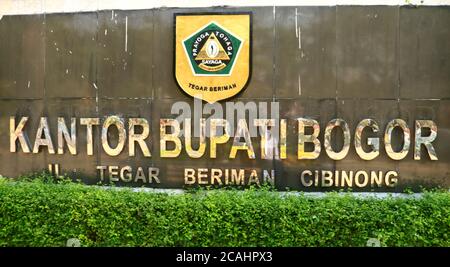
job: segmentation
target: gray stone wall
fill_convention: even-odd
[[[400,191],[407,187],[450,185],[450,10],[447,6],[426,7],[387,6],[334,6],[330,7],[272,7],[181,9],[176,8],[129,11],[103,11],[83,13],[3,16],[0,21],[0,175],[14,176],[44,169],[51,163],[59,163],[65,172],[90,184],[98,182],[96,165],[138,166],[159,167],[161,184],[153,184],[149,186],[169,188],[184,186],[183,168],[219,168],[276,169],[276,184],[279,189],[332,190],[337,188],[302,188],[298,178],[300,170],[396,170],[400,175],[398,187],[392,188],[373,188],[355,189],[366,191]],[[289,120],[288,146],[288,160],[277,161],[246,158],[244,152],[232,161],[227,157],[231,143],[219,148],[218,159],[211,159],[206,155],[200,159],[191,159],[184,153],[176,159],[160,159],[159,154],[159,119],[171,117],[170,106],[177,101],[194,102],[177,87],[173,72],[173,14],[177,12],[220,12],[225,11],[253,11],[252,56],[252,75],[248,87],[236,97],[227,101],[276,101],[280,103],[281,117]],[[420,119],[434,120],[438,127],[438,136],[434,143],[439,160],[432,162],[424,152],[420,161],[413,160],[413,143],[407,157],[400,161],[394,161],[387,157],[382,145],[379,157],[371,161],[363,161],[357,156],[353,144],[345,160],[333,161],[322,151],[320,158],[313,161],[300,161],[296,159],[297,140],[295,118],[304,116],[318,120],[322,129],[332,118],[341,118],[347,121],[353,134],[359,120],[371,117],[378,122],[382,131],[389,120],[403,118],[413,130],[414,121]],[[144,158],[140,150],[134,158],[124,152],[116,157],[107,156],[101,148],[99,130],[94,130],[94,156],[86,155],[86,141],[82,132],[86,128],[79,127],[78,154],[51,155],[44,151],[37,154],[13,153],[9,151],[9,116],[30,116],[26,129],[32,144],[41,115],[49,118],[52,139],[56,140],[57,117],[103,117],[115,114],[125,117],[145,117],[151,124],[151,139],[147,142],[152,152],[152,158]],[[258,144],[254,143],[255,152],[260,152]]]

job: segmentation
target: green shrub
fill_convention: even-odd
[[[108,189],[67,182],[55,183],[40,179],[29,181],[25,179],[11,180],[2,178],[0,182],[0,246],[64,246],[69,238],[78,238],[83,246],[365,246],[368,238],[378,238],[383,246],[450,246],[450,194],[446,192],[425,193],[420,197],[395,198],[391,197],[382,199],[357,197],[347,194],[330,193],[321,198],[301,195],[281,195],[266,189],[260,190],[251,189],[243,191],[231,190],[203,190],[182,194],[134,192],[130,189]]]

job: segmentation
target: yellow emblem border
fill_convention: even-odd
[[[209,103],[213,103],[217,102],[237,96],[243,92],[248,86],[251,80],[252,74],[252,63],[253,59],[252,55],[253,45],[253,12],[249,11],[237,11],[235,12],[190,12],[174,13],[173,16],[173,76],[179,89],[187,96],[197,98],[205,101]],[[227,94],[223,97],[216,98],[215,96],[212,100],[210,97],[206,97],[202,94],[193,94],[189,93],[186,89],[184,89],[177,78],[177,17],[184,16],[220,16],[223,15],[248,15],[249,22],[248,41],[248,74],[245,83],[240,90],[234,93]],[[214,93],[211,93],[212,96]]]

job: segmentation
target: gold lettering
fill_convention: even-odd
[[[208,169],[204,168],[199,168],[198,171],[198,182],[199,186],[201,184],[208,184],[208,181],[207,180],[203,180],[201,179],[206,179],[208,175],[207,176]]]
[[[331,187],[333,184],[333,178],[332,180],[333,173],[330,171],[322,171],[322,181],[321,185],[324,187]]]
[[[189,118],[185,120],[184,124],[185,132],[185,146],[187,154],[192,158],[199,158],[203,156],[206,150],[206,140],[205,136],[206,126],[205,119],[202,118],[200,121],[200,129],[199,146],[197,150],[192,149],[191,138],[192,138],[191,133],[191,119]]]
[[[184,173],[184,180],[186,185],[190,185],[195,183],[196,179],[195,174],[195,170],[190,168],[185,168]]]
[[[87,137],[86,135],[87,141],[87,155],[93,155],[93,125],[98,125],[100,124],[100,120],[97,118],[81,118],[80,120],[80,124],[83,125],[85,125],[87,130]]]
[[[178,121],[173,119],[160,119],[160,154],[161,158],[174,158],[179,156],[181,152],[181,141],[179,137],[180,133],[180,126]],[[172,150],[167,149],[167,142],[171,142],[175,144],[175,148]],[[170,134],[166,133],[166,127],[172,127],[172,133]]]
[[[348,175],[346,171],[344,171],[343,170],[342,175],[341,187],[343,187],[347,184],[348,187],[352,187],[353,185],[353,171],[349,171]]]
[[[324,138],[324,143],[325,151],[329,157],[330,158],[334,160],[342,160],[348,154],[350,146],[350,142],[351,140],[349,127],[345,121],[341,119],[332,119],[327,125],[325,129]],[[335,127],[338,127],[342,129],[343,133],[344,144],[341,150],[342,151],[336,152],[334,151],[331,144],[331,134],[332,132]]]
[[[222,174],[222,170],[220,169],[212,169],[211,172],[211,184],[215,184],[216,180],[219,185],[222,185],[222,182],[220,178],[221,178]]]
[[[244,185],[244,170],[242,169],[239,170],[239,174],[238,174],[236,169],[232,169],[231,172],[231,184],[240,185]]]
[[[385,147],[386,152],[389,157],[394,160],[400,160],[406,157],[407,156],[410,145],[410,131],[405,121],[400,119],[394,119],[387,124],[384,137]],[[399,152],[395,152],[392,147],[392,132],[394,128],[399,127],[402,129],[404,138],[403,139],[403,146]]]
[[[255,153],[252,144],[249,131],[247,125],[246,120],[241,118],[238,122],[238,128],[235,135],[229,157],[233,159],[234,158],[236,158],[237,151],[240,150],[246,150],[249,159],[255,159]],[[240,142],[240,138],[241,138],[243,137],[245,141],[244,142]]]
[[[47,146],[49,154],[55,154],[54,148],[53,145],[50,134],[49,129],[48,121],[46,117],[41,117],[38,129],[36,135],[36,137],[33,149],[33,153],[39,153],[39,150],[40,146]],[[42,138],[42,133],[44,133],[44,138]]]
[[[383,186],[382,185],[382,179],[383,179],[382,175],[382,171],[379,171],[378,174],[374,171],[371,171],[370,174],[371,181],[371,185],[373,188],[375,184],[379,187]]]
[[[105,170],[108,168],[105,166],[97,166],[96,169],[99,170],[100,178],[101,181],[105,180],[104,179]]]
[[[158,179],[159,173],[159,168],[150,167],[149,169],[148,167],[149,175],[149,183],[153,183],[153,180],[155,180],[155,182],[159,184],[160,182],[159,177]]]
[[[308,170],[306,170],[301,173],[300,180],[303,186],[308,187],[312,186],[313,185],[313,181],[311,180],[308,182],[306,182],[305,177],[307,175],[312,176],[312,172]]]
[[[355,185],[359,187],[365,187],[368,183],[369,178],[367,172],[363,171],[357,171],[355,175]],[[362,175],[364,178],[363,182],[360,182],[359,177]]]
[[[360,158],[364,160],[372,160],[375,158],[379,155],[379,138],[368,138],[367,143],[372,149],[373,150],[369,152],[365,152],[362,147],[361,141],[362,135],[364,128],[371,128],[374,133],[377,133],[379,130],[378,124],[374,120],[370,119],[363,119],[365,120],[360,121],[356,128],[355,135],[354,146],[355,144],[355,149]]]
[[[248,180],[248,185],[252,185],[250,184],[255,183],[259,186],[260,184],[258,176],[256,170],[252,170],[250,174],[249,181]]]
[[[275,170],[271,170],[270,174],[269,171],[265,170],[263,170],[263,179],[264,183],[269,183],[271,185],[275,185]]]
[[[19,139],[19,142],[24,153],[30,153],[30,142],[28,136],[25,131],[23,133],[23,129],[25,125],[28,120],[28,117],[22,117],[17,127],[17,129],[15,125],[15,117],[11,115],[10,120],[10,152],[16,152],[16,140]]]
[[[388,171],[385,176],[385,182],[388,187],[393,187],[397,184],[398,180],[398,173],[395,171]]]
[[[217,156],[217,144],[222,144],[226,143],[229,139],[230,138],[229,131],[229,122],[223,119],[211,119],[210,124],[210,158],[216,158]],[[217,135],[217,127],[223,127],[225,132],[221,135]]]
[[[274,127],[275,125],[275,119],[255,119],[254,122],[254,126],[260,127],[259,128],[260,135],[261,137],[260,141],[261,151],[261,158],[264,159],[273,159],[273,157],[268,156],[270,155],[274,155],[273,151],[275,148],[274,146],[268,147],[268,144],[270,140],[269,138],[272,137],[273,139],[273,135],[269,134],[269,130],[268,127]]]
[[[132,176],[131,172],[132,170],[131,166],[126,166],[122,168],[121,167],[120,174],[120,179],[125,182],[130,182],[132,180]]]
[[[103,148],[106,153],[107,154],[111,156],[116,156],[120,154],[123,149],[125,145],[126,137],[126,131],[124,125],[123,119],[122,119],[117,116],[110,116],[104,121],[101,134],[101,140]],[[111,147],[108,142],[108,132],[109,128],[112,124],[113,125],[117,128],[118,132],[118,143],[116,147],[114,148]]]
[[[110,166],[108,167],[109,173],[109,177],[110,181],[117,182],[119,181],[118,174],[119,176],[119,170],[118,172],[119,167],[117,166]]]
[[[63,154],[64,152],[63,145],[64,147],[64,140],[66,143],[70,153],[74,155],[78,154],[77,153],[76,146],[76,118],[71,118],[71,131],[70,136],[65,122],[65,119],[62,117],[58,117],[58,146],[57,153],[59,154]]]
[[[298,118],[298,159],[315,159],[319,157],[321,149],[320,142],[318,139],[318,136],[320,132],[320,126],[316,120],[303,118]],[[305,152],[305,143],[314,143],[314,150],[311,152]],[[310,135],[305,135],[305,127],[313,127],[313,133]]]
[[[143,118],[130,118],[128,122],[129,124],[129,156],[135,156],[135,143],[136,141],[139,147],[140,147],[144,157],[151,157],[151,154],[145,140],[149,135],[150,131],[149,129],[149,125],[147,120]],[[140,126],[143,130],[141,134],[136,134],[135,132],[135,128],[136,126]]]
[[[415,139],[414,156],[414,160],[420,160],[421,156],[421,152],[420,152],[422,143],[424,145],[429,156],[431,160],[438,160],[436,152],[432,144],[432,142],[436,139],[437,135],[437,125],[433,121],[429,120],[415,120]],[[422,128],[430,128],[430,135],[426,137],[422,136]]]
[[[287,157],[287,123],[286,119],[281,119],[280,122],[280,159],[286,159]]]
[[[140,180],[144,183],[146,182],[146,177],[144,171],[142,167],[138,167],[137,171],[136,172],[135,179],[134,179],[136,183],[139,179]]]

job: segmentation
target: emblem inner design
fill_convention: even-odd
[[[212,72],[221,70],[225,68],[229,62],[231,57],[233,57],[233,47],[232,43],[229,38],[225,33],[218,31],[206,31],[199,34],[192,46],[192,54],[195,59],[196,64],[202,69],[206,71]]]
[[[195,74],[200,75],[229,75],[239,50],[243,42],[239,38],[217,24],[212,22],[192,35],[187,39],[183,41],[189,60]]]

